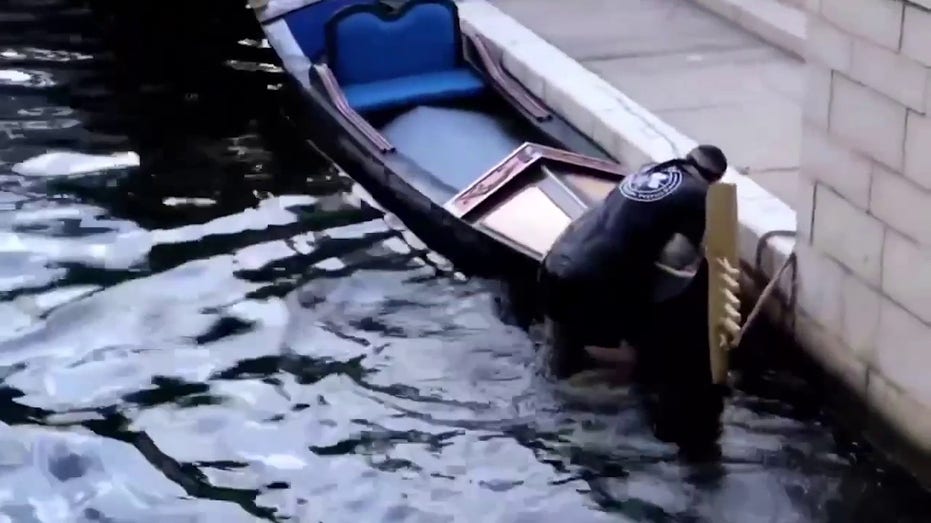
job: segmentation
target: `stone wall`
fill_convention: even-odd
[[[853,389],[864,394],[870,405],[924,451],[931,452],[931,68],[931,0],[819,0],[808,3],[806,102],[804,112],[798,223],[800,333],[809,346],[830,348],[815,354]]]

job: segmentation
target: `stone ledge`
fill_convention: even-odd
[[[777,0],[691,0],[691,1],[720,16],[734,23],[765,41],[800,58],[804,57],[807,31],[807,13],[802,10]]]
[[[480,33],[501,51],[504,68],[519,81],[582,132],[588,134],[612,156],[634,165],[652,161],[662,161],[683,155],[698,143],[667,124],[595,74],[515,20],[484,0],[464,0],[458,4],[463,29]],[[761,239],[773,231],[796,231],[796,214],[788,205],[751,179],[729,168],[723,180],[737,185],[739,212],[739,242],[742,261],[759,277],[769,279],[794,250],[795,239],[777,236],[768,239],[759,253]]]

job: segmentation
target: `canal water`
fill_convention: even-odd
[[[810,388],[786,371],[770,371],[735,391],[723,412],[719,457],[687,461],[658,436],[637,401],[621,394],[568,396],[543,376],[534,331],[513,326],[496,283],[465,278],[411,237],[391,216],[368,204],[358,187],[292,137],[278,116],[277,89],[283,79],[242,2],[199,1],[182,4],[149,1],[6,0],[0,10],[0,521],[227,522],[237,521],[388,522],[694,521],[698,522],[931,521],[930,499],[905,475],[882,464],[865,445],[835,429]]]

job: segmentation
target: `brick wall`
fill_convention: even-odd
[[[822,337],[839,347],[830,364],[919,445],[931,452],[931,0],[810,0],[806,55],[807,63],[799,207],[800,309]]]

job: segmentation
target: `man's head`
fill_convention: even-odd
[[[685,160],[691,164],[705,180],[711,183],[717,182],[724,174],[728,166],[726,158],[724,154],[718,147],[711,145],[699,145],[693,149],[686,155]]]

